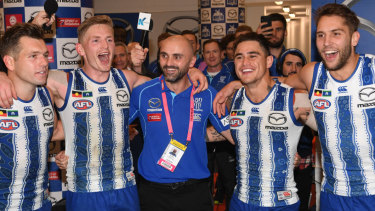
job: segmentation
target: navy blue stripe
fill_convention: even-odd
[[[28,116],[24,118],[24,122],[27,133],[29,153],[29,165],[28,167],[29,171],[25,179],[26,183],[24,190],[24,198],[23,202],[21,206],[23,211],[31,208],[33,204],[33,200],[37,194],[33,191],[36,189],[35,185],[39,168],[40,168],[40,135],[37,121],[36,116]]]
[[[7,205],[5,202],[5,204],[1,203],[1,201],[5,201],[6,203],[9,193],[9,186],[11,185],[12,179],[12,170],[14,167],[13,156],[14,158],[13,144],[14,134],[12,133],[0,133],[0,210],[4,210]]]
[[[359,165],[359,161],[357,156],[356,147],[353,142],[355,138],[354,137],[354,129],[352,124],[353,120],[352,113],[350,105],[352,105],[350,96],[342,96],[337,99],[339,125],[339,139],[341,140],[340,147],[342,154],[343,161],[346,163],[346,169],[348,176],[349,183],[351,190],[351,194],[362,193],[364,192],[364,186],[362,181],[362,177],[361,168]]]
[[[124,148],[122,154],[123,154],[124,166],[124,170],[128,172],[132,170],[132,166],[133,166],[132,160],[130,154],[129,132],[128,128],[129,122],[128,123],[129,117],[129,108],[124,108],[120,110],[123,116],[123,124],[124,132],[123,130],[124,138],[123,136],[124,144]]]
[[[277,85],[276,95],[274,100],[273,103],[273,110],[278,111],[285,111],[286,109],[286,88],[279,85]]]
[[[260,195],[260,180],[261,176],[260,167],[261,169],[260,162],[260,127],[260,121],[261,121],[260,117],[257,117],[253,116],[248,119],[249,131],[249,136],[247,137],[250,141],[249,142],[250,149],[249,156],[250,154],[249,163],[249,173],[253,175],[249,179],[248,184],[249,182],[249,190],[250,194],[249,197],[249,201],[253,201],[252,203],[258,204],[259,203]]]
[[[243,87],[242,89],[238,90],[235,95],[235,97],[238,93],[239,92],[240,92],[238,97],[236,97],[234,101],[232,106],[232,110],[240,109],[241,107],[243,97],[245,90]]]
[[[75,157],[75,161],[74,172],[73,174],[75,178],[73,179],[76,181],[75,188],[78,191],[86,192],[88,183],[87,178],[88,171],[87,167],[88,157],[87,150],[88,128],[88,113],[83,112],[81,113],[74,113],[73,119],[75,131],[75,135],[74,144],[76,148],[73,150],[76,152]]]
[[[116,71],[112,68],[111,70],[112,74],[113,80],[116,86],[116,88],[123,88],[125,87],[120,77]]]
[[[39,88],[37,89],[38,91],[38,95],[41,103],[43,107],[50,105],[50,101],[49,101],[48,97],[44,91],[43,88]]]
[[[363,68],[361,76],[361,82],[362,82],[361,86],[369,85],[374,83],[374,73],[372,69],[371,68],[371,59],[367,57],[365,57],[364,60]]]
[[[83,79],[79,71],[80,70],[75,70],[74,73],[75,78],[73,87],[74,87],[75,90],[85,90],[85,84]]]
[[[113,190],[113,177],[114,179],[113,170],[114,168],[113,163],[114,151],[113,153],[114,148],[113,143],[114,145],[113,129],[114,131],[113,124],[113,112],[111,109],[111,100],[109,96],[103,96],[98,98],[99,114],[101,118],[101,137],[102,141],[101,146],[102,150],[101,153],[101,162],[102,182],[104,191]]]
[[[289,156],[287,148],[286,139],[286,132],[279,132],[271,131],[272,149],[272,150],[274,154],[273,158],[274,168],[273,176],[274,180],[272,187],[274,187],[275,192],[279,191],[283,191],[287,190],[286,187],[286,173],[288,170],[288,164]],[[286,204],[285,200],[280,200],[279,202],[277,195],[275,195],[274,200],[274,204],[277,206],[285,206]]]
[[[325,89],[326,87],[326,86],[328,79],[327,71],[325,69],[323,64],[321,71],[320,70],[320,75],[318,75],[318,79],[317,83],[318,81],[317,88],[320,89]]]

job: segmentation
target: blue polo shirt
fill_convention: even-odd
[[[207,69],[207,67],[204,69],[203,74],[207,76],[206,77],[210,85],[216,89],[218,91],[219,91],[227,84],[232,81],[237,79],[237,77],[234,71],[234,65],[232,61],[226,63],[222,63],[222,68],[218,74],[216,76],[212,77],[208,74]]]
[[[210,173],[207,167],[207,155],[205,139],[207,122],[209,120],[218,132],[229,129],[229,125],[223,125],[225,118],[219,119],[213,112],[213,108],[212,103],[216,94],[216,90],[210,87],[206,90],[194,95],[194,118],[191,142],[173,173],[157,164],[167,146],[170,142],[171,138],[169,134],[162,101],[162,96],[161,81],[159,77],[154,79],[139,86],[134,89],[131,96],[130,117],[130,122],[139,117],[143,132],[144,138],[144,146],[138,162],[139,173],[147,180],[160,183],[168,183],[181,182],[190,179],[201,179],[209,177]],[[173,138],[183,144],[187,143],[186,142],[189,120],[190,97],[192,85],[184,91],[176,95],[164,84],[172,124],[174,132]],[[160,77],[164,82],[164,76]]]

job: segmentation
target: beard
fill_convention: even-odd
[[[278,40],[280,41],[274,42],[268,41],[268,46],[271,48],[279,48],[283,45],[284,41],[284,37],[281,38],[283,39]]]
[[[352,52],[351,46],[350,43],[349,44],[345,46],[345,48],[341,51],[339,51],[340,55],[338,63],[335,66],[329,67],[325,60],[323,58],[323,63],[326,69],[330,71],[336,71],[340,69],[347,63],[348,59],[350,56]],[[322,53],[321,52],[321,57],[324,58],[322,55]]]
[[[181,80],[186,74],[188,70],[188,68],[183,68],[187,70],[183,70],[185,71],[180,70],[180,68],[176,66],[169,66],[165,65],[161,68],[163,69],[163,73],[165,80],[171,83],[175,83]],[[167,72],[169,68],[174,69],[175,69],[175,72],[173,73],[167,73]]]

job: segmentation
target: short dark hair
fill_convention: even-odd
[[[236,51],[237,47],[241,42],[250,41],[254,41],[258,42],[260,46],[265,54],[267,56],[271,55],[269,50],[268,43],[267,39],[261,34],[258,34],[254,32],[250,33],[248,33],[241,35],[235,40],[234,47],[234,51]]]
[[[213,43],[217,43],[217,44],[219,47],[220,51],[224,50],[222,49],[220,44],[218,40],[213,39],[209,39],[209,40],[204,41],[203,46],[203,51],[205,47],[207,44]]]
[[[241,25],[239,26],[238,26],[235,32],[235,34],[239,33],[240,32],[244,32],[245,31],[250,33],[253,32],[252,28],[250,26],[246,25]]]
[[[351,33],[352,33],[358,30],[359,22],[360,22],[355,13],[346,6],[344,5],[332,3],[331,4],[327,4],[317,9],[315,19],[317,25],[322,16],[338,16],[344,18],[345,22],[345,23],[349,28]]]
[[[282,22],[283,26],[284,26],[284,30],[286,30],[287,25],[286,20],[284,16],[278,13],[273,13],[269,15],[268,15],[271,19],[271,21],[278,21]]]
[[[220,43],[221,47],[221,49],[225,50],[228,44],[233,41],[235,40],[235,35],[233,34],[229,34],[227,35],[221,39]]]
[[[195,38],[195,42],[198,43],[198,41],[197,37],[193,31],[189,30],[185,30],[181,32],[181,35],[189,34],[194,36]]]
[[[114,31],[114,38],[115,42],[121,42],[126,43],[127,33],[125,29],[126,28],[124,28],[120,26],[115,26],[113,27]]]
[[[81,43],[84,36],[87,31],[91,26],[101,24],[107,25],[113,29],[113,23],[110,17],[106,15],[100,15],[98,16],[93,16],[87,19],[79,26],[77,30],[78,34],[78,42]]]
[[[169,34],[171,33],[165,32],[161,34],[158,36],[157,44],[158,43],[159,43],[164,40],[173,35]]]
[[[5,55],[9,55],[17,59],[18,53],[19,53],[21,49],[20,50],[19,42],[22,37],[28,37],[40,40],[43,40],[44,36],[43,35],[44,33],[42,28],[37,25],[29,23],[19,23],[6,30],[3,37],[1,38],[0,49],[0,53],[2,57],[2,59]]]

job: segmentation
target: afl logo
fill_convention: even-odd
[[[316,99],[315,101],[314,99],[313,105],[316,109],[323,110],[328,109],[331,105],[331,104],[328,100],[320,99]]]
[[[3,119],[1,120],[0,121],[0,129],[3,130],[8,131],[17,130],[15,129],[19,128],[19,123],[17,121],[9,119]]]
[[[239,118],[234,118],[230,120],[230,126],[233,127],[238,127],[242,125],[243,125],[243,120]]]
[[[78,110],[87,110],[91,108],[92,106],[93,108],[93,102],[92,102],[89,100],[77,100],[73,102],[73,107]]]

